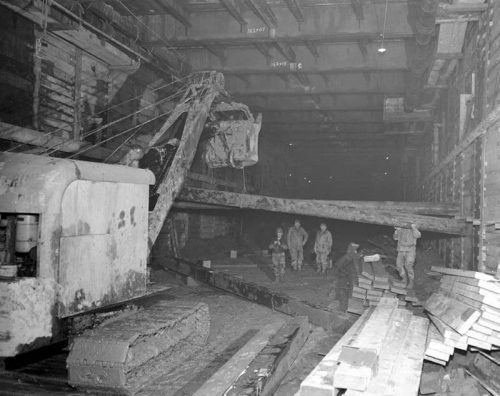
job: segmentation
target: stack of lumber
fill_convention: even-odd
[[[357,279],[357,285],[353,285],[352,295],[348,302],[348,307],[347,311],[352,313],[359,314],[363,313],[367,306],[376,306],[382,297],[387,296],[393,296],[398,298],[400,306],[405,306],[408,301],[414,305],[420,305],[418,300],[413,293],[409,293],[404,282],[399,281],[388,274],[383,264],[379,261],[363,261],[362,266],[362,270]]]
[[[424,306],[432,323],[426,353],[426,359],[442,365],[446,365],[455,348],[465,350],[469,347],[487,350],[497,349],[500,345],[500,281],[493,276],[484,273],[439,267],[432,267],[432,271],[442,274],[440,289],[429,297]]]
[[[429,322],[427,318],[415,316],[407,309],[398,307],[398,299],[391,297],[383,297],[377,306],[368,308],[300,385],[299,396],[337,395],[346,390],[345,395],[417,395],[426,344],[427,331]]]

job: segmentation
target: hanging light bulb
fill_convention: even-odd
[[[382,33],[381,35],[382,39],[379,47],[377,50],[378,53],[382,55],[387,51],[387,50],[384,45],[385,33],[387,17],[388,5],[388,0],[386,0],[385,6],[384,23]]]

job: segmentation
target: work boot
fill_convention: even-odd
[[[412,279],[411,278],[407,286],[408,289],[413,289],[414,287],[414,280]]]

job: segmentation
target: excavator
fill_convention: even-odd
[[[158,291],[148,283],[148,257],[172,206],[182,188],[199,144],[203,146],[205,162],[212,167],[231,166],[240,168],[258,162],[257,146],[261,123],[261,115],[255,118],[244,104],[220,101],[225,95],[223,74],[215,72],[193,74],[182,97],[163,124],[145,144],[137,141],[116,165],[12,152],[0,152],[0,231],[4,237],[3,253],[0,257],[0,358],[12,357],[54,342],[67,336],[68,328],[86,322],[85,318],[100,312],[112,313],[98,325],[87,328],[83,325],[71,341],[67,364],[70,384],[76,387],[110,390],[133,394],[152,376],[161,372],[167,372],[195,352],[207,339],[210,326],[210,315],[206,304],[169,301],[161,301],[140,309],[133,308],[132,301]]]

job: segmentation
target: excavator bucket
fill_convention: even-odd
[[[216,106],[212,112],[212,117],[213,121],[209,123],[207,127],[209,136],[204,142],[203,151],[206,164],[211,168],[229,167],[238,168],[244,168],[258,163],[258,139],[261,127],[262,119],[261,113],[258,115],[256,121],[246,105],[239,103],[231,102],[233,103],[221,103]]]

